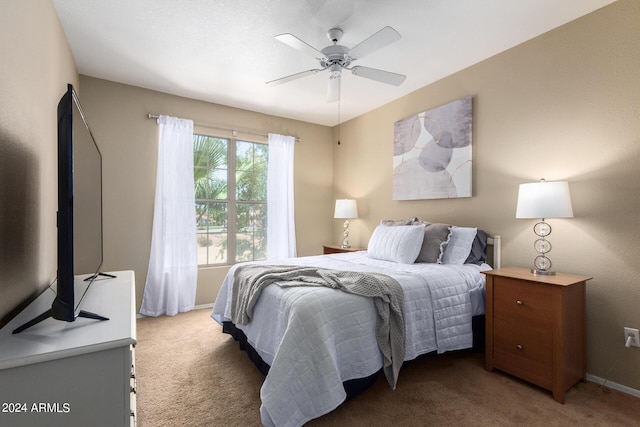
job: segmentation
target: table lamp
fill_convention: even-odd
[[[551,226],[544,220],[550,218],[568,218],[573,217],[573,213],[568,183],[564,181],[548,182],[541,178],[540,182],[520,184],[519,188],[516,213],[516,218],[538,218],[542,219],[535,224],[533,229],[535,234],[541,238],[534,241],[534,249],[540,254],[534,260],[534,268],[530,271],[535,274],[546,275],[552,275],[556,273],[551,271],[552,261],[545,255],[552,250],[551,243],[546,239],[551,233]]]
[[[349,233],[348,229],[349,225],[349,219],[357,218],[358,216],[357,205],[356,200],[350,199],[337,199],[335,205],[334,218],[339,219],[345,219],[343,226],[343,240],[341,248],[349,248],[348,237]]]

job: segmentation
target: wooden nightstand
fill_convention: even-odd
[[[508,267],[485,272],[486,276],[486,353],[485,366],[487,370],[499,369],[551,391],[555,400],[563,404],[565,392],[575,384],[586,377],[586,361],[585,352],[586,334],[585,319],[586,303],[585,284],[591,277],[568,274],[544,275],[535,275],[525,268]]]
[[[326,254],[341,253],[350,252],[354,252],[364,250],[364,248],[351,247],[349,248],[343,248],[339,245],[323,245],[323,253]]]

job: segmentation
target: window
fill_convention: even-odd
[[[194,170],[198,255],[199,266],[209,265],[230,264],[243,261],[266,259],[267,198],[267,179],[268,145],[232,139],[201,135],[194,135]]]

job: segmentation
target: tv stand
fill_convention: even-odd
[[[98,277],[116,278],[117,276],[112,274],[101,272],[99,272],[95,274],[88,277],[83,280],[85,281],[89,281],[94,279]]]
[[[110,320],[106,323],[78,316],[75,322],[56,321],[48,318],[20,334],[11,334],[12,330],[51,307],[55,294],[47,290],[0,330],[0,403],[12,403],[12,412],[0,412],[0,426],[60,427],[77,426],[106,427],[135,425],[135,396],[134,347],[136,343],[135,319],[135,283],[133,271],[120,271],[115,279],[94,281],[81,304],[88,310],[106,315]],[[80,293],[86,284],[77,279],[77,288]]]
[[[95,313],[82,310],[71,320],[59,315],[62,312],[67,314],[68,305],[58,301],[54,301],[49,309],[20,326],[13,331],[12,334],[17,334],[49,318],[53,318],[57,320],[72,322],[79,318],[85,318],[103,321],[108,320],[108,318]],[[84,282],[93,281],[99,277],[115,278],[118,276],[111,274],[98,272],[83,279]],[[90,283],[80,298],[80,303],[82,303],[85,294],[89,289],[93,283]],[[62,304],[60,306],[56,304]]]
[[[53,310],[49,309],[43,313],[24,324],[12,331],[12,334],[17,334],[43,321],[48,318],[55,318],[53,314]],[[81,310],[76,318],[86,318],[104,321],[109,319],[106,317],[94,313]]]

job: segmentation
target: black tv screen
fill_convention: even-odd
[[[97,275],[103,262],[102,221],[102,156],[91,131],[88,122],[73,86],[69,83],[67,91],[60,101],[58,107],[58,263],[57,296],[53,309],[53,317],[60,320],[73,321],[78,314],[78,310],[82,295],[75,295],[74,288],[74,276],[81,274]]]
[[[75,92],[71,92],[74,97],[72,118],[73,124],[73,193],[72,197],[73,213],[73,260],[74,274],[94,274],[98,273],[103,262],[102,175],[102,156],[89,127]]]
[[[56,294],[51,309],[16,329],[12,333],[18,333],[50,317],[72,323],[77,317],[85,317],[100,320],[109,320],[99,315],[80,310],[82,299],[99,273],[103,260],[102,199],[102,156],[90,129],[85,115],[73,86],[69,84],[57,107],[58,127],[58,201],[57,224],[57,269]],[[90,274],[88,278],[76,284],[76,275]]]

